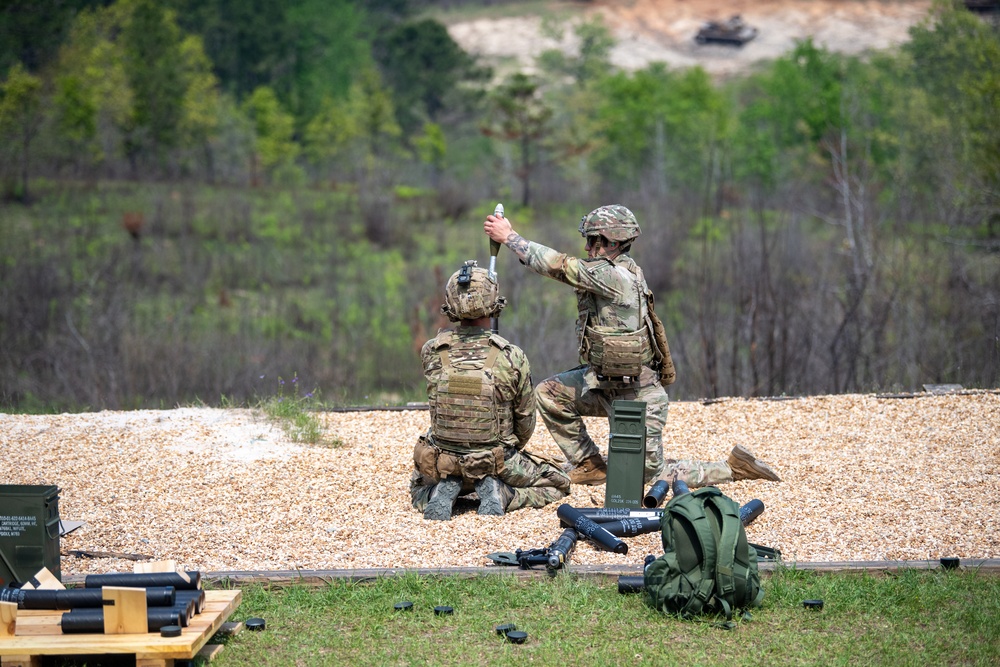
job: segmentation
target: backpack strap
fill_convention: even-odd
[[[710,503],[719,513],[721,520],[718,551],[714,574],[716,589],[716,599],[724,611],[727,621],[732,620],[732,608],[728,601],[735,599],[736,587],[734,573],[736,566],[736,552],[741,524],[735,502],[721,495],[712,494],[706,499],[706,503]]]

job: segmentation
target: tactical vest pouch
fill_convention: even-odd
[[[650,298],[648,312],[649,326],[656,348],[654,357],[659,365],[660,380],[662,385],[666,386],[674,383],[676,379],[676,371],[672,359],[664,327],[661,321],[652,308],[652,298]]]
[[[645,328],[632,332],[621,333],[605,327],[588,327],[585,336],[588,363],[598,375],[608,377],[638,377],[644,365],[651,364],[653,357],[648,333]]]
[[[436,482],[440,479],[438,471],[438,459],[441,450],[430,444],[424,436],[420,436],[413,452],[414,464],[418,472],[423,476]]]
[[[501,445],[490,449],[461,454],[447,451],[429,443],[425,438],[421,437],[414,451],[414,463],[420,474],[429,479],[436,481],[449,476],[459,476],[473,480],[477,480],[487,476],[500,476],[504,471],[504,449]]]

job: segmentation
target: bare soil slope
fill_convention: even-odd
[[[555,506],[515,511],[503,517],[478,517],[473,502],[460,499],[459,513],[449,522],[426,521],[411,508],[408,490],[414,440],[429,424],[426,410],[322,413],[327,436],[343,443],[335,449],[294,444],[258,413],[246,410],[183,408],[172,410],[31,416],[0,414],[0,460],[5,484],[51,484],[60,487],[60,517],[86,524],[61,540],[63,575],[132,570],[133,562],[122,558],[81,559],[67,555],[73,550],[135,554],[174,561],[201,571],[484,566],[487,553],[548,546],[561,532]],[[778,469],[783,482],[743,481],[721,487],[740,504],[759,497],[767,510],[747,531],[751,541],[780,548],[787,561],[911,560],[1000,557],[1000,391],[921,396],[902,399],[860,395],[824,396],[775,401],[731,399],[709,404],[686,402],[671,405],[665,448],[668,456],[722,460],[734,444],[742,443]],[[661,553],[658,533],[628,539],[628,556],[600,551],[581,541],[572,559],[578,564],[635,566],[649,553]],[[565,501],[577,507],[603,506],[605,488],[577,486]],[[540,424],[528,446],[551,455],[560,455],[546,429]],[[596,441],[607,443],[607,420],[587,419]]]
[[[712,74],[723,75],[745,71],[758,61],[777,58],[792,49],[797,41],[811,37],[815,43],[833,51],[855,54],[871,49],[885,49],[908,40],[908,29],[926,16],[931,4],[929,0],[904,1],[822,0],[600,0],[592,2],[557,3],[563,11],[577,16],[567,22],[569,26],[594,14],[601,14],[618,42],[612,52],[612,63],[625,70],[641,69],[652,62],[664,62],[673,67],[701,66]],[[571,52],[578,48],[571,29],[565,31],[560,41],[545,36],[540,15],[524,13],[499,19],[479,19],[454,23],[448,27],[450,34],[464,49],[494,63],[513,60],[522,67],[530,68],[533,58],[546,49],[559,48]],[[742,47],[695,43],[694,37],[703,22],[728,18],[739,13],[745,21],[759,30],[758,36]]]

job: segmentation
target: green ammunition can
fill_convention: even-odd
[[[48,569],[57,579],[61,579],[59,538],[60,534],[60,520],[58,508],[59,487],[47,485],[0,485],[0,586],[7,586],[13,582],[23,583],[28,581],[44,567]]]
[[[644,478],[646,439],[645,428],[646,402],[618,400],[612,403],[612,414],[610,420],[605,507],[641,509],[644,492]]]

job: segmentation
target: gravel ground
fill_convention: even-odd
[[[172,410],[50,415],[0,415],[0,456],[6,484],[57,484],[61,519],[86,522],[61,540],[63,576],[131,570],[134,562],[121,558],[82,559],[66,555],[72,550],[146,555],[203,571],[483,566],[488,553],[547,546],[561,533],[555,504],[539,510],[520,510],[503,517],[478,517],[474,502],[460,499],[459,513],[449,522],[426,521],[410,507],[408,488],[413,443],[429,422],[423,410],[320,413],[328,438],[340,441],[335,448],[294,444],[261,414],[248,410],[181,408]],[[733,444],[741,443],[778,469],[783,482],[743,481],[721,487],[740,504],[758,497],[767,509],[747,530],[751,541],[780,548],[787,562],[1000,557],[1000,519],[995,507],[1000,493],[1000,391],[942,395],[919,394],[909,398],[846,395],[777,400],[727,399],[709,403],[673,403],[668,420],[667,455],[723,460]],[[661,553],[658,533],[630,538],[628,556],[599,551],[581,540],[571,560],[581,565],[636,565],[648,553]],[[567,502],[578,507],[603,505],[604,486],[575,486]],[[541,424],[528,447],[553,455],[559,452]],[[607,420],[587,419],[596,441],[607,442]]]

